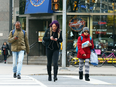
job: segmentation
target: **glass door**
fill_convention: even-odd
[[[38,32],[41,32],[43,34],[42,37],[39,37],[39,35],[38,35],[38,42],[39,42],[39,54],[40,56],[45,56],[46,55],[46,47],[45,46],[44,47],[42,43],[43,36],[44,34],[43,33],[45,33],[45,32],[49,28],[49,24],[51,23],[51,19],[44,19],[39,21],[41,21],[42,25],[40,24],[40,26],[42,26],[42,29],[41,30],[39,29],[39,31]],[[39,41],[39,39],[41,39],[41,41]],[[39,34],[39,33],[38,34]]]
[[[45,56],[46,54],[46,49],[44,45],[43,47],[42,40],[43,37],[42,36],[44,35],[45,29],[46,31],[49,27],[50,22],[51,24],[51,19],[30,19],[29,22],[29,43],[31,47],[30,48],[30,56],[34,56],[32,55],[37,56]],[[39,38],[39,33],[38,32],[42,33],[41,34]]]

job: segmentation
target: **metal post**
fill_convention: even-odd
[[[10,0],[9,3],[9,33],[12,29],[12,0]]]
[[[27,55],[27,66],[28,64],[28,53]]]
[[[102,13],[102,0],[100,0],[100,13]],[[99,35],[99,40],[101,40],[101,32]],[[100,27],[100,33],[101,31],[101,25],[99,25]],[[100,23],[101,21],[101,14],[100,16]]]
[[[62,27],[62,33],[63,39],[63,43],[62,56],[62,68],[65,68],[66,66],[66,0],[63,0],[63,14]]]

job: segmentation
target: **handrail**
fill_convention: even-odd
[[[30,49],[34,47],[38,42],[36,42],[30,45]],[[28,64],[28,53],[27,55],[27,66]]]
[[[37,42],[36,42],[30,45],[30,49],[33,48],[33,45],[34,47]]]

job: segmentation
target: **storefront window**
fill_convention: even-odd
[[[82,31],[83,27],[88,26],[89,28],[89,16],[80,16],[74,15],[76,16],[72,15],[73,16],[70,15],[68,16],[67,17],[67,29],[66,33],[67,37],[67,50],[75,49],[75,44],[76,46],[78,35],[79,37],[82,33]]]
[[[116,49],[116,37],[115,39],[116,35],[116,14],[114,17],[114,49]]]
[[[64,9],[62,8],[63,6],[62,2],[63,4],[63,0],[59,0],[59,10],[60,10]]]
[[[116,35],[116,16],[112,15],[90,15],[92,16],[88,15],[84,16],[85,15],[67,15],[66,26],[66,42],[67,42],[66,44],[67,50],[73,50],[71,49],[75,50],[75,44],[77,43],[77,39],[82,33],[83,26],[84,27],[88,27],[90,30],[90,34],[93,39],[95,48],[95,49],[100,51],[99,55],[106,50],[111,50],[115,47],[116,49],[116,37],[115,39]],[[57,18],[61,26],[62,26],[62,16],[57,16]]]
[[[21,25],[22,29],[26,30],[26,17],[18,17],[17,21],[20,21],[21,23]]]
[[[60,16],[57,16],[57,21],[58,21],[60,25],[60,29],[62,30],[62,15],[58,15]]]
[[[19,15],[24,14],[25,10],[25,8],[26,0],[19,0],[19,14],[21,14]]]
[[[67,47],[67,50],[75,49],[75,46],[77,41],[78,35],[79,37],[82,33],[82,30],[84,26],[90,27],[89,26],[89,16],[83,16],[71,15],[67,15],[66,28],[66,39],[67,45],[66,43]],[[62,16],[57,16],[57,19],[60,24],[61,29],[62,27]]]
[[[113,48],[114,42],[113,36],[114,34],[114,15],[106,15],[100,16],[102,15],[98,16],[94,15],[96,16],[93,16],[92,24],[91,25],[93,26],[92,29],[93,32],[92,33],[93,38],[95,47],[96,49],[100,49],[102,51],[109,50]]]
[[[67,0],[67,12],[72,12],[85,13],[85,12],[88,13],[108,13],[108,11],[113,11],[113,13],[116,7],[115,4],[116,2],[113,0]]]

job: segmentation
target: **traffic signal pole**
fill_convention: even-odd
[[[12,0],[9,0],[9,33],[12,29]]]
[[[63,14],[62,27],[62,34],[63,38],[62,51],[62,68],[66,68],[66,0],[63,0],[63,9],[62,14]]]

